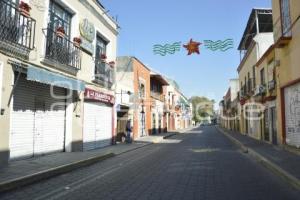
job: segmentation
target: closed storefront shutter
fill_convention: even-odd
[[[300,83],[299,83],[284,89],[285,103],[285,120],[286,140],[287,144],[289,144],[295,146],[300,147]]]
[[[83,142],[84,142],[83,146],[85,151],[86,151],[107,146],[111,144],[112,132],[112,107],[108,106],[104,104],[93,102],[85,102],[84,105],[84,125]]]
[[[55,152],[59,152],[64,150],[65,126],[65,98],[66,93],[65,89],[56,87],[53,88],[53,96],[50,92],[50,85],[43,84],[26,80],[25,76],[21,76],[17,83],[13,96],[13,107],[11,119],[10,144],[10,159],[14,159],[30,157]]]

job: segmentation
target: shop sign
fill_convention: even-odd
[[[115,97],[112,95],[103,93],[103,92],[96,91],[91,89],[87,89],[86,87],[85,92],[85,99],[93,100],[98,101],[104,103],[113,105],[115,102]]]
[[[94,47],[93,42],[95,38],[95,28],[94,24],[89,21],[85,18],[80,21],[79,27],[81,38],[81,48],[82,48],[88,52],[88,53],[93,54],[94,50]]]

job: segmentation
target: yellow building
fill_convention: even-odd
[[[262,104],[261,122],[260,131],[261,139],[266,142],[274,144],[277,144],[278,139],[277,136],[278,129],[277,122],[277,106],[276,104],[278,99],[277,96],[277,90],[276,83],[278,82],[277,77],[276,65],[278,64],[275,58],[275,52],[274,45],[271,45],[270,47],[264,54],[256,64],[256,85],[261,87],[262,93],[258,93],[255,97],[256,101]]]
[[[277,65],[276,69],[278,74],[278,80],[277,84],[278,88],[277,92],[279,97],[277,102],[278,112],[278,136],[280,143],[300,147],[300,55],[300,4],[300,0],[272,0],[273,14],[274,33],[275,51],[275,61]]]
[[[261,139],[262,137],[260,129],[261,129],[261,104],[255,99],[263,93],[263,89],[262,85],[257,85],[256,82],[257,77],[256,76],[257,73],[256,64],[269,47],[273,44],[273,32],[272,21],[272,9],[252,9],[247,25],[240,43],[238,49],[241,53],[241,61],[239,65],[237,70],[239,75],[240,92],[239,97],[241,106],[238,106],[239,120],[240,124],[239,128],[241,133],[248,135],[256,139]]]

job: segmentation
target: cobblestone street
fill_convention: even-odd
[[[0,195],[0,199],[4,200],[9,199],[140,199],[256,199],[297,199],[300,194],[285,182],[254,161],[245,154],[240,152],[238,148],[228,139],[213,126],[205,126],[183,134],[179,134],[168,139],[163,143],[150,145],[109,159],[89,167],[84,168],[41,182]]]

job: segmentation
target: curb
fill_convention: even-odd
[[[231,136],[225,131],[217,127],[217,129],[221,132],[235,144],[240,148],[241,148],[244,153],[247,153],[255,159],[265,167],[272,171],[273,173],[277,175],[283,179],[295,188],[299,190],[300,190],[300,180],[289,173],[265,157],[258,153],[252,149],[246,146],[242,143],[233,137]]]
[[[68,164],[56,167],[46,170],[38,172],[37,173],[28,175],[14,179],[4,182],[0,183],[0,192],[4,192],[21,187],[27,185],[46,179],[52,177],[60,175],[65,173],[70,172],[76,169],[91,165],[98,162],[115,156],[115,154],[111,153],[109,153],[104,155],[92,157],[88,159],[78,161]]]
[[[145,147],[154,144],[152,143],[142,143],[142,142],[139,144],[144,144],[138,147],[127,150],[119,153],[115,154],[115,156],[122,155],[122,154],[137,150]]]
[[[170,134],[163,137],[163,139],[166,139],[171,137],[177,134],[175,133],[170,133]]]

